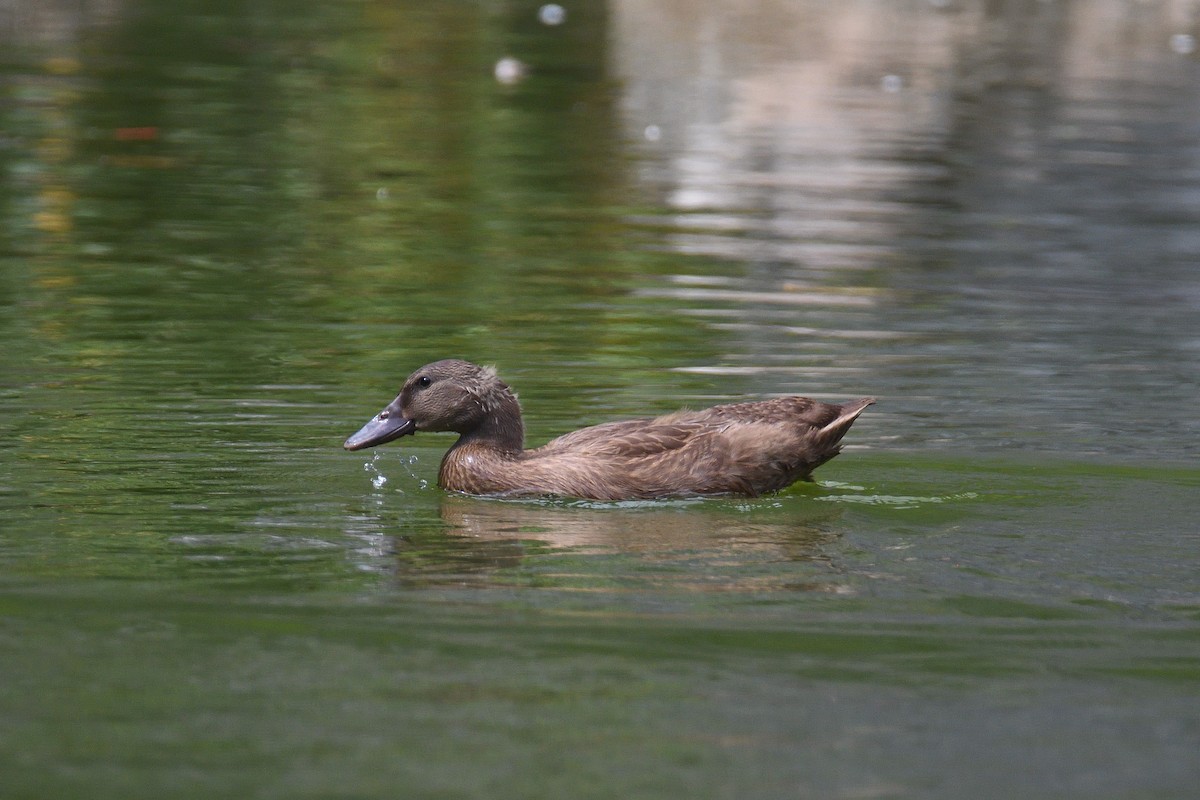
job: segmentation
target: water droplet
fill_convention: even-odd
[[[385,187],[380,187],[376,193],[376,199],[380,201],[384,201],[390,198],[390,194],[389,190]]]
[[[526,71],[526,66],[518,59],[511,57],[506,57],[499,60],[494,67],[494,75],[496,80],[501,83],[507,85],[514,85],[524,78]]]
[[[566,18],[566,10],[560,5],[551,3],[541,6],[538,12],[538,19],[544,24],[550,26],[556,26],[562,24]]]
[[[903,87],[903,80],[900,76],[893,74],[888,74],[883,77],[881,81],[881,88],[884,92],[893,93],[899,92]]]
[[[1196,47],[1196,41],[1194,36],[1190,34],[1176,34],[1171,36],[1170,41],[1170,47],[1176,53],[1182,55],[1187,55],[1193,53]]]
[[[643,132],[643,135],[646,140],[650,142],[656,142],[660,140],[662,133],[660,127],[653,124],[651,124],[646,126]]]
[[[371,480],[372,484],[375,489],[381,489],[388,481],[384,475],[380,474],[376,474],[376,476]]]

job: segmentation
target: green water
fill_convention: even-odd
[[[1187,797],[1200,779],[1200,425],[1192,407],[1199,382],[1200,70],[1168,14],[1079,25],[1082,3],[1004,10],[964,3],[690,12],[658,4],[569,5],[563,25],[539,24],[536,4],[409,3],[15,5],[0,34],[0,798]],[[392,398],[409,370],[443,356],[493,363],[521,395],[531,446],[581,425],[730,400],[803,392],[827,400],[879,396],[817,480],[772,497],[627,503],[500,501],[448,495],[433,485],[448,436],[421,434],[370,452],[344,453],[340,442]],[[527,63],[523,81],[499,85],[492,66],[506,54]]]

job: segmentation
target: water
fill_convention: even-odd
[[[685,8],[630,2],[571,7],[551,26],[534,4],[129,4],[10,4],[0,11],[0,332],[0,794],[7,797],[1181,797],[1200,779],[1200,563],[1196,522],[1200,431],[1191,406],[1200,374],[1200,84],[1187,3],[876,3]],[[825,399],[879,396],[817,481],[771,497],[626,503],[496,501],[448,495],[434,485],[448,437],[422,434],[367,453],[343,453],[340,442],[391,398],[411,368],[450,355],[495,364],[522,396],[531,445],[587,423],[796,391]],[[493,75],[503,57],[524,65],[510,83]]]

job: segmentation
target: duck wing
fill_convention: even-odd
[[[850,423],[874,400],[866,399],[842,405],[824,403],[803,397],[795,396],[762,401],[725,404],[698,411],[682,410],[665,416],[610,422],[577,430],[554,439],[535,451],[539,455],[555,455],[575,452],[581,455],[615,455],[636,458],[681,449],[697,436],[724,432],[743,426],[779,426],[783,430],[799,433],[819,430],[844,422],[836,427],[844,434]]]
[[[554,439],[532,452],[539,456],[573,455],[581,458],[614,457],[638,458],[676,450],[686,445],[689,439],[708,427],[719,427],[669,422],[664,418],[644,418],[606,423],[577,430]]]
[[[558,493],[607,499],[717,493],[755,495],[782,488],[811,474],[812,470],[838,454],[841,437],[872,400],[866,399],[840,405],[823,403],[798,396],[766,401],[723,405],[697,412],[683,411],[662,417],[606,423],[566,434],[526,454],[527,462]]]

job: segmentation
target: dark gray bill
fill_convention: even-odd
[[[344,444],[345,449],[353,451],[387,443],[403,436],[416,433],[416,421],[406,419],[398,414],[392,415],[385,411],[370,420],[358,431],[347,439]]]

